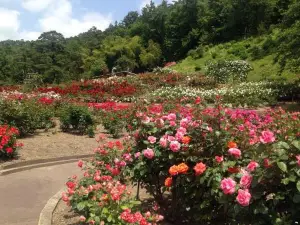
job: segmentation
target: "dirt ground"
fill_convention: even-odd
[[[99,145],[96,139],[98,136],[97,134],[104,132],[102,128],[98,126],[95,138],[90,138],[84,134],[83,136],[61,132],[59,129],[55,128],[51,129],[48,131],[37,131],[34,135],[24,138],[18,139],[18,142],[22,143],[25,145],[19,150],[19,154],[18,158],[10,161],[2,162],[0,160],[0,168],[4,165],[12,164],[18,162],[30,160],[43,159],[55,158],[59,157],[79,155],[92,154],[95,147]]]

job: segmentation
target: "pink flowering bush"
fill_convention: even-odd
[[[300,113],[288,113],[280,109],[259,112],[252,110],[244,110],[224,108],[218,101],[214,107],[209,108],[199,104],[180,105],[172,112],[161,110],[155,113],[148,110],[139,112],[135,121],[136,129],[134,134],[135,144],[129,153],[132,159],[128,164],[126,171],[131,178],[133,182],[140,183],[152,194],[163,210],[167,219],[177,224],[290,224],[300,220],[299,210],[300,202]]]
[[[116,224],[121,225],[136,224],[143,225],[154,225],[163,219],[163,217],[154,212],[146,211],[148,212],[143,213],[139,211],[140,202],[134,200],[131,189],[126,183],[126,177],[123,176],[124,169],[128,162],[132,161],[131,157],[128,153],[130,150],[130,146],[128,140],[124,142],[119,141],[102,143],[94,150],[95,156],[92,160],[85,162],[80,160],[77,165],[82,168],[84,172],[83,178],[79,179],[74,175],[66,184],[67,188],[67,192],[63,193],[62,200],[72,207],[73,210],[81,215],[79,219],[82,223],[87,224],[104,225],[102,224],[112,225]]]
[[[0,125],[0,160],[2,159],[6,159],[15,157],[17,155],[17,151],[22,145],[21,143],[17,143],[17,137],[19,134],[19,132],[17,128],[8,126],[9,125]]]

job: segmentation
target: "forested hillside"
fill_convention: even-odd
[[[6,41],[0,42],[0,79],[2,83],[21,83],[30,77],[36,77],[45,83],[57,83],[84,78],[96,77],[111,71],[114,67],[118,70],[128,70],[136,72],[148,71],[167,62],[184,60],[187,56],[196,60],[203,58],[198,67],[194,60],[191,71],[198,70],[202,71],[206,60],[217,60],[220,56],[253,61],[265,59],[264,64],[274,64],[276,68],[261,76],[254,73],[254,77],[276,76],[283,72],[288,78],[300,72],[300,0],[179,0],[170,4],[165,0],[159,5],[151,3],[142,9],[141,13],[132,11],[127,14],[123,20],[111,25],[104,31],[97,30],[94,26],[88,31],[72,38],[64,38],[62,34],[52,31],[44,33],[35,41]],[[207,53],[212,54],[208,59]],[[268,67],[261,69],[268,70]],[[260,70],[256,70],[257,74]]]

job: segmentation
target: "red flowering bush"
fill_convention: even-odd
[[[19,134],[19,132],[17,128],[8,126],[9,125],[0,125],[0,159],[4,159],[11,158],[15,157],[17,154],[17,150],[23,145],[18,143],[17,142],[17,137]]]
[[[155,198],[165,212],[168,219],[177,224],[292,224],[300,220],[299,212],[300,202],[300,113],[288,113],[280,109],[263,112],[223,108],[221,104],[208,108],[204,108],[200,105],[193,105],[179,107],[176,113],[153,112],[149,111],[137,113],[137,130],[134,134],[136,142],[130,154],[132,160],[127,167],[133,181],[140,182]]]
[[[128,162],[133,160],[129,156],[130,146],[128,141],[124,142],[117,141],[115,142],[109,142],[100,144],[98,148],[95,149],[95,156],[92,160],[85,163],[81,161],[78,162],[78,166],[84,169],[84,177],[79,179],[74,175],[66,184],[69,190],[65,193],[63,193],[62,199],[71,206],[73,210],[81,215],[80,221],[87,224],[92,224],[101,225],[105,224],[110,225],[118,224],[123,225],[133,224],[146,225],[154,225],[163,219],[163,217],[152,212],[141,213],[138,209],[140,202],[134,200],[130,188],[126,184],[126,180],[123,175],[124,169]]]

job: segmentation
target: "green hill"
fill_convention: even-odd
[[[206,63],[210,61],[225,60],[244,60],[249,62],[253,68],[248,77],[249,81],[256,81],[264,79],[280,79],[285,78],[289,80],[296,79],[296,74],[286,69],[284,69],[280,74],[280,64],[276,60],[276,55],[277,47],[275,40],[279,31],[275,30],[272,34],[255,37],[251,37],[243,40],[230,42],[213,46],[212,45],[206,46],[200,46],[195,52],[191,51],[186,58],[172,68],[179,72],[200,72],[205,73],[206,67]]]

